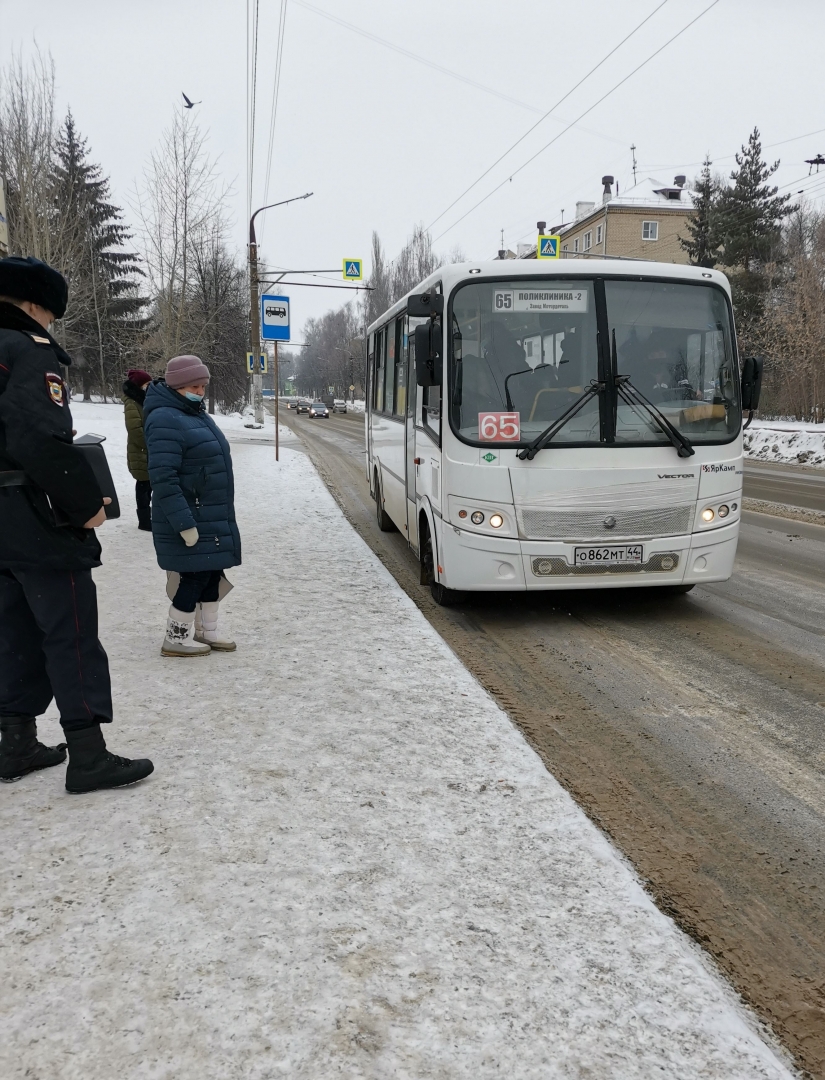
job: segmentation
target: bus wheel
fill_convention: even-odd
[[[395,531],[395,526],[392,520],[385,510],[383,500],[383,495],[377,470],[376,469],[374,481],[374,491],[376,506],[376,518],[379,529],[383,532],[388,532]]]
[[[462,594],[446,587],[436,580],[432,539],[429,527],[426,521],[422,516],[419,536],[420,564],[421,568],[420,583],[424,585],[429,585],[433,600],[440,606],[450,607],[459,602]]]

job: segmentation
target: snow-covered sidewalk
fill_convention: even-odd
[[[0,1075],[6,1080],[266,1080],[270,1078],[584,1078],[779,1078],[791,1075],[707,960],[650,901],[629,867],[553,779],[509,720],[468,673],[345,520],[304,454],[285,448],[278,466],[271,446],[233,443],[244,566],[228,573],[236,588],[225,602],[239,651],[183,661],[159,656],[167,602],[149,536],[136,530],[118,406],[74,405],[77,428],[104,434],[125,514],[102,529],[105,564],[97,573],[103,641],[112,661],[117,719],[107,736],[116,752],[152,755],[157,772],[136,788],[81,797],[65,794],[61,768],[0,788],[3,839]],[[40,724],[47,741],[60,738],[53,721]]]

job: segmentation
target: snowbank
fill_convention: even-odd
[[[66,1080],[268,1080],[272,1078],[533,1078],[787,1078],[791,1075],[703,956],[653,904],[628,866],[553,779],[513,725],[460,663],[347,523],[304,454],[286,450],[279,466],[267,446],[234,442],[238,518],[244,544],[244,566],[228,573],[236,587],[225,603],[239,652],[181,661],[159,657],[167,601],[149,536],[135,529],[119,407],[75,405],[77,429],[104,434],[125,514],[101,530],[105,563],[98,572],[102,638],[112,661],[117,721],[108,736],[116,751],[154,756],[156,774],[135,789],[69,797],[59,768],[0,788],[0,823],[4,849],[0,1069],[4,1080],[54,1076]],[[53,712],[40,729],[48,742],[60,738]]]
[[[800,422],[768,421],[755,420],[743,434],[745,457],[757,460],[798,464],[825,468],[825,426]]]

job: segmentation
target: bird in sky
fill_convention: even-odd
[[[202,103],[202,101],[194,102],[189,99],[186,94],[182,92],[182,95],[186,104],[183,106],[187,109],[191,109],[196,105]]]

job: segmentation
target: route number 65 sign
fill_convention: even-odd
[[[479,440],[490,442],[518,442],[520,438],[520,412],[490,412],[488,413],[479,413]]]

